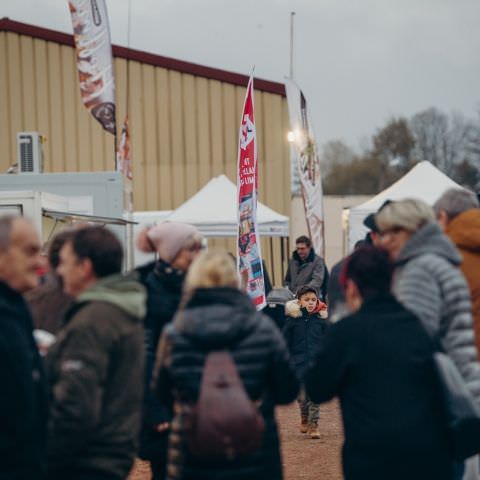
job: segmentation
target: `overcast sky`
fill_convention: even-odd
[[[393,116],[409,116],[433,105],[447,112],[460,111],[472,117],[480,107],[480,0],[132,0],[130,47],[180,59],[246,74],[255,63],[257,77],[282,82],[289,69],[289,32],[290,12],[295,11],[294,78],[304,91],[312,112],[317,139],[321,143],[335,139],[342,139],[355,148]],[[66,0],[0,0],[0,16],[71,33],[71,23]],[[128,0],[107,0],[113,43],[127,46]]]

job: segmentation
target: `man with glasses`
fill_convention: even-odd
[[[286,286],[295,294],[297,290],[300,286],[308,286],[314,288],[321,299],[324,300],[325,294],[324,283],[326,283],[328,273],[327,272],[325,263],[323,259],[315,253],[309,237],[305,236],[301,236],[296,239],[296,248],[291,257],[285,279]]]

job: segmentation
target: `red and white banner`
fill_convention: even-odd
[[[81,96],[84,104],[96,120],[100,122],[105,130],[115,135],[116,131],[114,75],[112,60],[112,51],[107,13],[105,0],[69,0],[69,8],[71,13],[76,51]]]
[[[130,137],[129,133],[128,122],[128,115],[127,115],[124,122],[117,150],[117,170],[123,173],[124,178],[132,182],[133,177],[133,173],[131,161]]]
[[[292,160],[299,176],[305,211],[306,220],[309,234],[315,251],[325,259],[324,224],[323,193],[320,169],[320,162],[312,124],[305,97],[299,87],[289,78],[285,82],[291,129],[291,150]]]
[[[256,139],[253,96],[253,75],[249,80],[243,111],[239,135],[239,146],[237,178],[238,204],[238,234],[237,243],[238,247],[237,264],[240,277],[243,280],[246,292],[250,297],[258,310],[262,309],[266,304],[263,270],[259,235],[257,225],[257,196],[258,174]]]

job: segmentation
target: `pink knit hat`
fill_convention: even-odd
[[[172,262],[190,237],[197,235],[201,235],[199,231],[192,225],[176,222],[169,222],[167,221],[154,226],[140,233],[137,244],[142,251],[156,251],[161,259],[168,263]]]

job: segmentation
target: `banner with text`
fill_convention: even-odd
[[[84,104],[98,122],[99,121],[105,130],[115,135],[116,131],[114,74],[112,60],[112,51],[106,6],[104,0],[69,0],[69,8],[71,13],[76,51],[81,96]]]
[[[324,224],[323,193],[320,168],[320,161],[312,125],[310,114],[308,110],[306,100],[300,88],[289,78],[285,82],[291,129],[290,135],[292,162],[297,170],[302,193],[308,230],[315,251],[324,258],[325,257]]]
[[[241,122],[239,137],[238,169],[237,176],[238,206],[238,234],[237,243],[238,247],[237,264],[240,277],[247,293],[250,297],[258,310],[262,309],[266,304],[263,270],[260,243],[257,226],[257,196],[258,174],[256,140],[253,95],[253,76],[251,76],[248,84]]]

